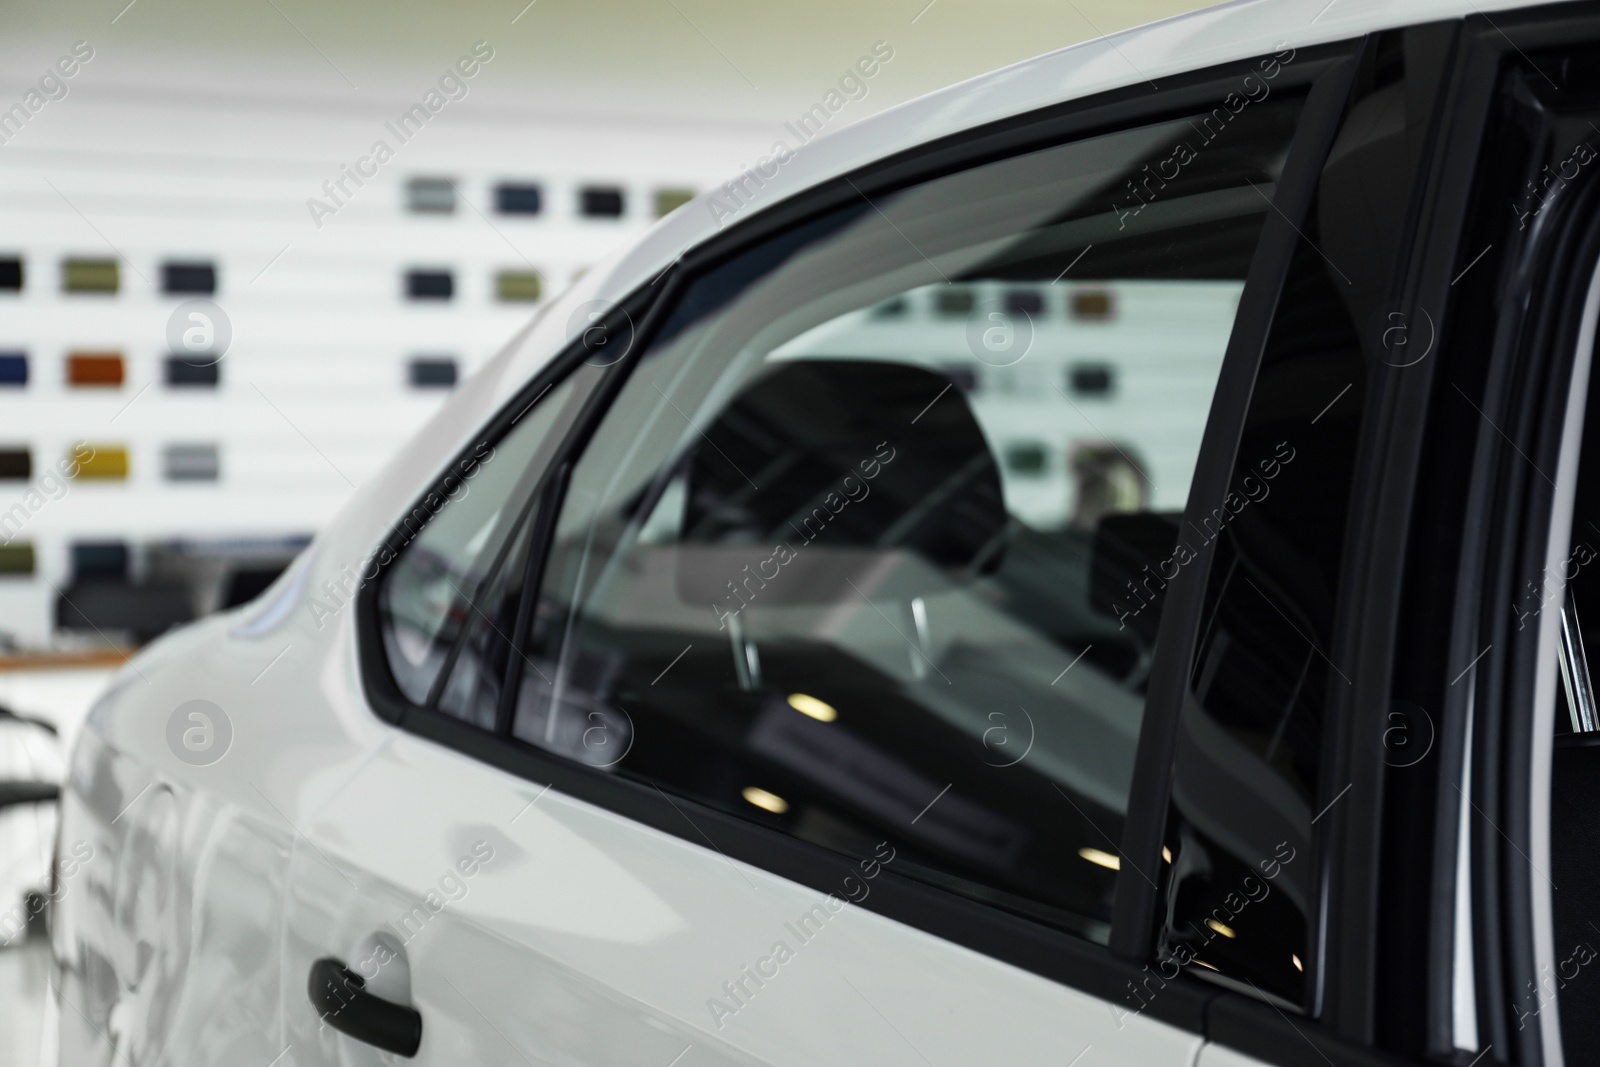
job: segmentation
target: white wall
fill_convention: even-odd
[[[0,446],[31,450],[35,482],[0,481],[0,541],[35,544],[38,574],[0,578],[0,635],[29,646],[50,643],[56,589],[70,582],[69,545],[75,540],[270,539],[311,533],[442,397],[405,384],[406,360],[415,355],[450,355],[469,373],[526,321],[536,306],[496,302],[490,289],[496,269],[538,269],[549,299],[579,271],[652,222],[651,195],[661,185],[703,189],[755,160],[787,133],[784,125],[837,89],[845,70],[881,40],[895,52],[872,79],[846,85],[830,123],[840,126],[922,92],[1034,54],[1198,5],[1186,0],[964,3],[749,5],[723,0],[642,0],[636,3],[313,4],[300,0],[218,5],[189,0],[0,7],[0,256],[21,255],[28,275],[21,293],[0,293],[0,351],[26,351],[31,375],[25,388],[0,387]],[[169,258],[214,261],[220,273],[216,301],[233,327],[218,389],[172,389],[162,379],[169,316],[184,299],[160,292],[160,264]],[[129,480],[56,489],[40,480],[80,441],[130,450]],[[493,56],[404,144],[390,125],[472,50]],[[78,255],[120,259],[123,287],[114,297],[61,293],[59,261]],[[161,450],[170,443],[216,443],[221,455],[219,482],[175,484],[161,478]],[[65,357],[74,350],[122,352],[129,372],[122,387],[87,389],[64,384]],[[465,200],[450,217],[404,211],[403,182],[416,175],[451,177]],[[323,188],[383,140],[395,155],[330,215],[314,218],[307,200],[336,204]],[[535,180],[545,188],[545,213],[532,219],[496,215],[490,189],[498,179]],[[620,221],[576,218],[575,189],[588,180],[625,187],[629,213]],[[404,300],[400,280],[407,267],[450,268],[457,296],[441,306]],[[81,41],[72,77],[44,81]]]

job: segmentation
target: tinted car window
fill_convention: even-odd
[[[1120,838],[1163,586],[1149,562],[1170,556],[1240,291],[1300,104],[1283,94],[1228,114],[1194,116],[1033,152],[838,208],[734,257],[690,284],[631,373],[570,475],[532,617],[511,727],[516,739],[845,852],[891,838],[900,870],[1104,942],[1108,929]]]
[[[514,536],[528,529],[528,516],[535,487],[575,410],[603,372],[586,364],[567,379],[532,398],[499,439],[480,441],[459,459],[443,483],[415,505],[396,533],[406,542],[385,574],[377,599],[384,648],[394,680],[405,698],[416,704],[429,704],[443,669],[464,632],[504,595],[505,574],[504,559],[527,539]],[[485,651],[480,635],[467,659],[474,665]],[[452,708],[462,712],[460,691]],[[511,618],[498,624],[509,631]]]
[[[1420,325],[1410,349],[1387,287],[1404,252],[1410,186],[1424,165],[1422,134],[1434,89],[1425,59],[1409,78],[1393,37],[1360,70],[1345,121],[1327,159],[1309,212],[1299,230],[1240,436],[1227,492],[1183,539],[1190,546],[1215,545],[1176,748],[1166,850],[1175,857],[1164,909],[1162,956],[1298,1005],[1307,1003],[1316,966],[1317,834],[1328,827],[1322,816],[1347,796],[1354,779],[1327,780],[1327,737],[1335,710],[1351,701],[1354,671],[1339,635],[1339,611],[1350,528],[1369,517],[1352,513],[1352,494],[1369,388],[1380,372],[1399,373],[1423,358],[1427,327]],[[1398,729],[1371,740],[1368,752],[1401,762],[1386,746],[1403,743],[1404,713],[1385,720]],[[1399,845],[1409,863],[1415,849]]]

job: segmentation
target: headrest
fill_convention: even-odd
[[[890,582],[896,596],[919,595],[995,568],[1001,559],[1007,522],[998,465],[961,391],[940,373],[903,363],[865,360],[819,359],[778,363],[743,390],[704,431],[702,442],[690,456],[678,581],[680,597],[689,602],[720,601],[746,565],[771,559],[780,544],[801,563],[786,581],[774,582],[767,603],[824,603],[852,593],[848,581]]]

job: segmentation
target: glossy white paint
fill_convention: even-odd
[[[359,968],[371,935],[389,929],[404,950],[412,1001],[425,1013],[422,1063],[668,1064],[724,1064],[850,1062],[1031,1062],[1090,1045],[1117,1050],[1115,1063],[1188,1064],[1199,1045],[1194,1036],[1144,1018],[1117,1019],[1103,1002],[851,906],[832,913],[822,895],[382,726],[360,703],[349,627],[329,625],[322,646],[278,631],[252,642],[228,637],[221,619],[154,648],[95,712],[75,754],[65,840],[86,842],[94,858],[80,870],[81,895],[68,896],[55,942],[63,963],[63,1064],[102,1060],[113,1041],[138,1061],[262,1063],[379,1063],[372,1051],[319,1026],[305,990],[311,960],[332,954]],[[207,768],[184,764],[165,746],[166,719],[196,693],[225,710],[235,732],[227,755]],[[783,939],[796,953],[733,1017],[717,1018],[707,1005]],[[821,904],[828,918],[805,944],[786,929]],[[290,652],[252,685],[265,660],[250,655],[289,641]],[[467,856],[480,860],[473,875],[443,880]],[[420,906],[427,920],[397,921]],[[449,903],[429,909],[430,890]]]
[[[313,1013],[294,1004],[295,985],[317,955],[347,952],[377,931],[403,938],[414,1002],[426,1020],[420,1064],[545,1062],[608,1065],[724,1064],[1041,1062],[1041,1057],[1099,1045],[1116,1063],[1187,1064],[1198,1040],[1157,1022],[1117,1018],[1096,1000],[849,905],[842,885],[833,899],[541,787],[484,768],[453,752],[408,736],[396,736],[371,759],[307,830],[318,849],[295,854],[286,960],[288,1032],[298,1063],[334,1064],[351,1039],[326,1031],[319,1039]],[[461,859],[487,856],[473,876],[448,878]],[[745,1005],[729,997],[728,982],[744,983]],[[424,902],[429,891],[438,894],[436,914]]]
[[[1261,1061],[1246,1056],[1233,1050],[1214,1044],[1207,1044],[1202,1049],[1194,1067],[1270,1067]]]
[[[584,301],[620,299],[719,228],[706,198],[668,218],[550,307],[464,387],[354,499],[262,601],[161,640],[127,666],[92,714],[72,760],[62,842],[87,854],[68,883],[57,927],[62,1064],[106,1062],[112,1045],[136,1063],[362,1064],[383,1062],[371,1049],[319,1027],[305,990],[311,960],[333,954],[358,967],[386,926],[421,904],[427,915],[372,987],[420,1007],[426,1022],[419,1063],[557,1063],[591,1065],[894,1063],[1069,1063],[1087,1046],[1093,1063],[1224,1066],[1251,1062],[1144,1016],[1117,1019],[1106,1003],[855,907],[828,911],[823,895],[393,730],[370,713],[360,687],[351,596],[373,546],[458,447],[572,335],[568,320]],[[769,181],[739,218],[872,159],[979,124],[1091,93],[1238,58],[1350,37],[1376,28],[1514,6],[1509,2],[1333,0],[1256,1],[1225,6],[1042,57],[924,98],[807,145]],[[707,1003],[786,939],[785,930],[821,903],[828,917],[733,1017],[715,1016]],[[168,731],[186,703],[210,701],[216,760],[205,764]],[[477,870],[450,883],[441,880],[471,856]],[[428,908],[429,891],[459,898]]]

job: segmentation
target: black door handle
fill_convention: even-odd
[[[0,808],[59,800],[60,786],[54,783],[37,781],[0,780]]]
[[[385,1000],[365,990],[363,979],[335,958],[321,958],[311,964],[308,991],[311,1003],[328,1025],[356,1039],[404,1057],[414,1057],[419,1049],[422,1033],[422,1019],[420,1013],[414,1009]]]

